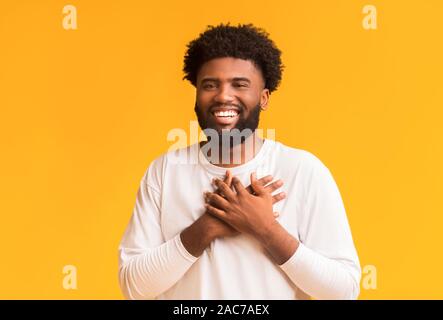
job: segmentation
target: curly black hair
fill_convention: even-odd
[[[277,48],[267,32],[260,28],[256,27],[251,24],[240,24],[237,26],[230,26],[229,23],[215,26],[208,26],[206,30],[195,39],[188,43],[186,53],[184,59],[184,65],[183,70],[185,74],[184,79],[189,80],[195,87],[198,72],[201,66],[208,61],[215,58],[228,57],[238,58],[251,61],[254,65],[260,69],[264,77],[265,83],[265,87],[271,93],[276,90],[280,82],[284,66],[281,61],[281,51]]]

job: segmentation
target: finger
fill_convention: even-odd
[[[226,177],[224,181],[228,186],[229,187],[232,189],[231,187],[232,185],[232,176],[233,178],[231,171],[229,170],[227,170],[226,175]]]
[[[274,204],[286,198],[286,194],[283,192],[281,192],[277,194],[272,196],[272,204]]]
[[[207,212],[212,215],[224,221],[226,218],[226,212],[224,212],[224,211],[214,207],[207,203],[206,202],[205,207]]]
[[[217,186],[219,191],[218,193],[223,196],[230,201],[234,201],[235,199],[235,194],[231,188],[224,182],[223,181],[218,179],[214,179],[214,182],[216,186]]]
[[[267,184],[272,181],[273,177],[272,175],[268,175],[259,179],[258,180],[259,183],[264,186]]]
[[[278,179],[280,180],[275,181],[272,183],[266,186],[265,189],[266,190],[270,193],[272,193],[279,188],[284,184],[282,180]]]
[[[256,178],[256,176],[255,172],[252,172],[251,175],[251,185],[253,190],[258,196],[263,195],[265,194],[265,190],[263,186],[262,187]]]
[[[221,195],[214,193],[209,192],[205,192],[205,202],[210,204],[220,209],[228,209],[228,208],[230,204],[227,199],[223,198]]]
[[[224,181],[231,189],[232,179],[232,174],[230,170],[227,170],[226,173],[224,180]],[[220,189],[215,185],[214,180],[212,183],[215,187],[216,190],[214,192],[218,194],[219,194],[224,197],[221,193]]]
[[[241,195],[245,195],[249,193],[247,191],[241,182],[237,177],[233,177],[233,185],[237,193],[237,194]]]
[[[268,175],[259,179],[258,180],[259,183],[264,186],[270,182],[272,181],[273,177],[270,175]],[[250,184],[246,189],[248,192],[252,194],[253,192],[252,186]]]

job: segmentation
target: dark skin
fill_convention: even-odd
[[[222,220],[211,214],[207,210],[203,215],[181,233],[181,239],[186,249],[193,255],[197,257],[201,255],[211,242],[217,238],[230,237],[237,236],[240,232]],[[271,194],[283,185],[283,180],[277,180],[270,183],[273,179],[272,175],[268,175],[258,180],[258,183],[263,186],[268,193]],[[225,178],[223,182],[230,188],[232,185],[232,174],[228,169]],[[272,196],[272,202],[277,203],[285,198],[284,191]],[[254,193],[252,186],[249,186],[245,189],[250,193]],[[216,189],[213,194],[221,194],[221,189]],[[272,216],[277,217],[279,214],[275,212]]]
[[[206,212],[190,226],[181,233],[181,239],[187,251],[198,258],[213,240],[217,238],[236,236],[240,233],[245,233],[250,235],[260,242],[275,262],[280,265],[286,261],[294,254],[298,247],[299,242],[279,224],[272,209],[272,205],[285,197],[284,192],[273,196],[272,193],[284,183],[280,180],[268,185],[266,184],[274,178],[266,177],[256,180],[255,173],[251,174],[251,185],[245,188],[237,178],[232,177],[228,171],[224,181],[216,179],[215,183],[217,188],[214,192],[205,192]],[[257,105],[265,111],[269,98],[269,91],[265,87],[264,79],[260,70],[251,61],[227,57],[210,60],[201,67],[197,76],[197,103],[202,112],[210,118],[209,110],[216,104],[244,106],[241,112],[247,117]],[[234,147],[231,153],[241,152],[242,164],[251,160],[259,150],[261,143],[252,154],[244,151],[247,144],[241,144]],[[235,122],[230,124],[215,124],[214,129],[231,129],[235,127]],[[221,167],[232,167],[232,164],[220,164]],[[255,139],[255,133],[248,138]]]
[[[258,105],[263,110],[267,109],[270,93],[266,87],[262,73],[252,62],[246,60],[227,57],[214,59],[207,62],[200,68],[197,77],[197,85],[196,100],[198,105],[207,116],[211,117],[209,110],[214,106],[242,106],[242,116],[247,117],[251,115],[252,111]],[[240,154],[242,163],[249,161],[253,156],[247,154],[245,149],[247,144],[241,144],[230,149],[231,157],[231,162],[223,164],[220,157],[220,167],[233,167],[239,164],[234,164],[233,157],[234,154]],[[257,138],[254,133],[248,139],[257,141],[257,143],[253,143],[253,155],[257,153],[263,142],[262,139]],[[215,124],[211,129],[219,130],[229,130],[235,128],[236,121],[231,124]]]
[[[277,264],[280,265],[287,261],[295,252],[299,246],[299,242],[281,226],[275,218],[272,208],[273,203],[272,196],[266,188],[262,186],[256,178],[255,173],[251,173],[251,187],[255,194],[251,194],[242,184],[238,178],[233,177],[232,184],[235,190],[234,192],[225,182],[217,179],[216,184],[219,188],[219,194],[215,193],[210,193],[206,194],[206,202],[205,206],[208,213],[222,220],[238,231],[250,235],[263,245],[265,249]]]

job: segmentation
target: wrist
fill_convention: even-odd
[[[201,237],[202,241],[203,242],[208,246],[214,239],[218,237],[217,230],[213,225],[211,218],[207,213],[204,213],[196,222],[198,229],[199,237]]]
[[[268,226],[264,230],[257,238],[263,247],[269,254],[277,265],[281,265],[289,259],[297,250],[299,246],[300,242],[295,238],[276,220],[276,221]]]
[[[277,232],[278,232],[279,227],[281,227],[277,220],[274,219],[266,224],[262,228],[255,230],[254,236],[259,242],[263,243],[267,243],[268,240],[273,237],[273,235]]]
[[[198,218],[194,223],[184,230],[182,231],[181,236],[181,240],[184,246],[193,256],[198,257],[202,254],[205,249],[209,246],[212,240],[212,233],[206,225],[205,220]]]

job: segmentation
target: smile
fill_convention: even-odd
[[[227,111],[216,111],[212,113],[215,117],[220,118],[230,118],[237,117],[239,113],[238,111],[234,110],[231,110]]]
[[[235,110],[219,110],[212,112],[211,115],[214,116],[215,122],[219,125],[225,126],[234,124],[238,120],[239,116],[239,111]]]

